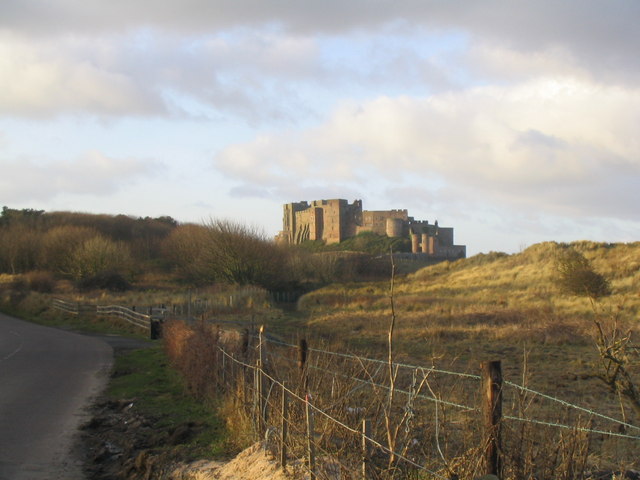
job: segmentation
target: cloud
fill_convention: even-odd
[[[455,84],[448,63],[440,57],[460,47],[457,43],[431,46],[442,40],[417,31],[381,32],[371,35],[328,37],[278,33],[265,27],[252,30],[239,28],[213,34],[195,34],[181,35],[146,29],[121,34],[89,35],[63,35],[50,38],[27,38],[18,34],[0,33],[0,115],[45,118],[67,114],[107,117],[164,116],[223,119],[238,118],[253,126],[268,123],[295,124],[306,118],[320,116],[336,95],[345,97],[369,95],[373,92],[448,88]]]
[[[3,193],[3,202],[12,203],[51,200],[60,195],[108,196],[133,184],[142,177],[156,174],[164,168],[160,163],[147,160],[110,158],[98,152],[88,152],[83,156],[70,161],[55,161],[44,163],[29,159],[22,159],[11,161],[2,161],[1,166],[0,189]]]
[[[611,3],[589,0],[517,2],[443,2],[435,0],[407,0],[395,2],[371,2],[367,0],[311,2],[267,2],[260,0],[169,0],[95,3],[77,0],[25,0],[0,4],[0,112],[24,115],[46,115],[77,112],[101,115],[161,115],[167,113],[201,115],[236,115],[254,124],[270,121],[297,122],[303,116],[325,113],[317,108],[324,95],[361,96],[358,91],[392,95],[429,88],[436,91],[454,87],[459,82],[481,74],[494,81],[519,83],[532,76],[561,75],[630,86],[640,80],[640,58],[635,51],[640,39],[636,19],[640,17],[640,4],[634,0],[621,0]],[[433,38],[444,36],[449,43],[454,35],[465,38],[470,51],[466,56],[459,52],[430,56],[419,46],[428,40],[429,49],[438,49]],[[351,50],[355,44],[363,48],[335,63],[337,50]]]
[[[59,44],[53,43],[25,41],[10,35],[0,35],[0,110],[2,114],[46,116],[62,111],[73,113],[94,113],[104,115],[139,114],[157,113],[163,110],[162,102],[147,90],[146,86],[125,73],[99,63],[95,57],[77,55],[82,50],[76,41],[67,41]]]
[[[382,182],[390,186],[428,184],[438,180],[442,194],[459,195],[470,205],[481,197],[494,204],[509,204],[553,214],[594,215],[640,219],[636,207],[640,193],[634,186],[640,184],[640,145],[636,132],[640,119],[640,90],[585,82],[571,78],[541,78],[513,86],[490,86],[420,98],[406,97],[381,97],[371,101],[341,105],[323,124],[310,128],[263,135],[249,143],[232,145],[220,152],[214,160],[217,168],[242,184],[265,187],[295,183],[301,185],[341,183],[362,186]]]
[[[617,0],[613,2],[602,2],[598,0],[567,0],[560,3],[552,0],[502,2],[498,0],[450,2],[435,0],[401,0],[393,2],[372,2],[367,0],[308,2],[278,2],[258,0],[142,0],[134,2],[103,2],[99,5],[81,0],[22,0],[18,2],[4,2],[0,8],[0,28],[22,31],[32,35],[50,35],[70,32],[83,33],[123,32],[143,26],[177,32],[213,32],[238,27],[253,29],[263,26],[304,35],[331,34],[368,30],[375,31],[386,25],[401,23],[423,26],[432,29],[456,29],[468,31],[474,36],[498,43],[507,43],[512,49],[529,52],[563,44],[585,59],[597,58],[625,69],[623,63],[631,61],[637,69],[636,45],[640,44],[640,33],[636,27],[640,6],[636,0]]]

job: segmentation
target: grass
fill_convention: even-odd
[[[522,376],[524,351],[528,354],[529,386],[578,403],[593,399],[593,406],[620,415],[619,400],[592,376],[598,369],[598,355],[594,341],[594,317],[608,318],[620,308],[622,325],[632,329],[635,335],[640,332],[637,320],[640,309],[640,244],[608,244],[589,242],[578,242],[568,245],[549,242],[535,245],[515,255],[491,252],[455,262],[447,262],[425,268],[413,274],[396,276],[394,290],[394,306],[397,317],[395,342],[398,358],[409,363],[428,364],[477,374],[480,361],[502,359],[505,378],[517,381]],[[334,284],[305,295],[299,302],[299,308],[309,316],[305,326],[334,345],[334,350],[375,352],[383,358],[390,316],[389,281]],[[563,295],[556,288],[555,254],[565,248],[574,248],[590,260],[595,270],[610,280],[612,294],[599,302],[596,312],[587,298]]]
[[[217,458],[229,456],[231,449],[223,420],[217,414],[217,406],[204,404],[197,401],[187,393],[181,376],[169,366],[164,352],[159,345],[153,348],[138,350],[117,357],[114,369],[113,377],[105,394],[112,400],[132,399],[138,412],[149,418],[155,420],[154,425],[159,429],[172,430],[185,423],[191,422],[201,427],[198,434],[187,444],[180,445],[181,457],[186,461],[204,458]]]

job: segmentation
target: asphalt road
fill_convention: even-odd
[[[79,459],[74,457],[72,449],[78,426],[87,419],[87,409],[92,399],[106,384],[113,357],[113,348],[102,339],[85,336],[33,324],[0,314],[0,480],[84,480]]]

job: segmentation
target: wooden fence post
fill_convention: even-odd
[[[229,381],[227,383],[229,391],[231,391],[232,395],[237,399],[237,386],[236,371],[236,367],[235,363],[236,363],[235,353],[231,353]]]
[[[262,433],[267,424],[267,397],[266,378],[264,374],[266,366],[266,347],[264,329],[264,325],[261,325],[259,332],[259,346],[258,367],[259,383],[258,387],[259,393],[259,403],[261,424],[260,433]]]
[[[316,480],[315,467],[315,455],[314,432],[314,424],[313,413],[310,405],[309,398],[309,393],[305,397],[307,432],[307,465],[309,470],[310,476],[310,480]]]
[[[259,425],[260,411],[260,400],[259,383],[260,371],[258,367],[253,370],[254,375],[253,378],[253,396],[252,417],[254,424],[256,433],[261,437],[261,426]]]
[[[221,368],[222,366],[222,374],[221,385],[220,385],[223,390],[225,390],[226,384],[226,356],[224,352],[219,350],[218,351],[219,356],[221,356],[222,363]]]
[[[300,386],[301,392],[305,393],[307,392],[308,384],[307,366],[306,365],[308,354],[308,345],[306,339],[300,338],[298,345],[298,365],[300,377]]]
[[[367,419],[363,419],[362,426],[362,440],[361,445],[362,451],[362,480],[369,480],[369,468],[370,456],[369,454],[370,450],[368,442],[368,438],[370,438],[371,432],[371,422]]]
[[[501,441],[502,397],[502,374],[500,361],[491,361],[481,363],[482,375],[483,409],[484,419],[484,450],[486,465],[486,474],[495,475],[501,478],[502,472],[502,462],[500,449]]]
[[[246,389],[247,385],[246,364],[248,364],[249,340],[249,330],[245,328],[242,333],[241,340],[241,357],[243,364],[241,370],[241,377],[242,399],[243,405],[247,405],[247,400]]]
[[[282,397],[281,416],[282,420],[281,425],[281,440],[280,461],[282,468],[286,470],[287,456],[287,449],[286,445],[288,429],[288,393],[286,388],[286,384],[284,381],[282,384]]]

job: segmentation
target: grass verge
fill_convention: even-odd
[[[181,425],[187,424],[196,425],[195,434],[185,443],[170,447],[184,462],[204,458],[225,458],[232,452],[224,422],[217,414],[217,405],[212,404],[206,405],[192,398],[186,391],[184,383],[179,374],[170,367],[161,345],[150,348],[137,350],[116,357],[112,378],[106,392],[108,399],[115,401],[132,400],[138,413],[153,421],[155,427],[159,430],[174,431]]]

